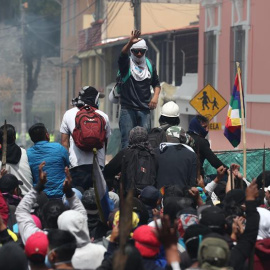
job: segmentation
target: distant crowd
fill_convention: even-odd
[[[16,144],[16,129],[8,123],[0,127],[0,269],[11,270],[79,269],[84,270],[113,270],[210,269],[243,269],[270,270],[270,171],[264,171],[255,179],[246,179],[241,175],[239,164],[224,164],[212,151],[208,140],[209,120],[200,114],[191,118],[187,132],[180,126],[180,107],[172,100],[162,105],[158,127],[151,128],[151,112],[158,104],[160,87],[155,65],[145,56],[148,47],[136,29],[124,47],[118,60],[119,69],[118,80],[111,94],[111,101],[121,105],[119,125],[121,136],[121,150],[106,164],[106,149],[111,133],[109,117],[99,107],[100,92],[90,86],[84,86],[72,101],[73,107],[65,112],[60,129],[62,143],[50,142],[50,136],[44,123],[37,123],[29,128],[28,133],[34,145],[26,150]],[[216,175],[206,176],[203,165],[206,159],[216,170]],[[154,92],[152,96],[150,86]]]
[[[270,202],[270,186],[268,189],[268,171],[263,179],[262,174],[250,183],[242,177],[237,164],[232,164],[229,169],[212,152],[205,137],[208,124],[207,118],[198,115],[191,120],[189,131],[185,132],[180,126],[179,108],[174,102],[168,102],[162,108],[160,119],[160,126],[148,132],[145,128],[137,126],[130,131],[128,147],[121,150],[109,163],[105,165],[105,143],[97,152],[80,150],[72,136],[68,135],[68,149],[58,143],[50,143],[46,127],[41,123],[37,123],[28,130],[34,145],[26,151],[16,144],[15,128],[9,124],[1,127],[1,157],[6,156],[6,168],[1,170],[0,189],[0,241],[2,245],[0,249],[0,269],[165,269],[268,269],[270,246],[270,213],[268,209]],[[108,214],[104,220],[102,195],[93,187],[95,167],[93,165],[95,157],[106,181],[106,191],[108,202]],[[204,159],[208,159],[212,165],[217,167],[217,174],[207,181],[202,166]],[[128,232],[123,231],[123,221],[129,214],[125,212],[130,208],[130,227],[127,223]],[[5,128],[7,135],[7,151],[3,154],[3,136]],[[128,194],[131,189],[133,198],[128,201]],[[109,124],[105,138],[110,135]],[[90,160],[90,165],[79,162]],[[65,115],[61,128],[65,125]],[[71,166],[72,162],[80,165]]]

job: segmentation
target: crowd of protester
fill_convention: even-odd
[[[204,184],[204,179],[200,176],[194,183],[178,178],[179,184],[171,183],[157,190],[157,182],[138,188],[134,192],[132,211],[132,228],[125,243],[122,260],[124,269],[270,269],[270,235],[269,188],[265,179],[262,186],[262,180],[255,179],[250,183],[244,181],[237,164],[233,164],[228,171],[222,164],[217,170],[217,175],[210,183]],[[108,176],[108,185],[113,205],[107,222],[101,222],[94,188],[84,189],[78,185],[74,186],[68,167],[53,161],[45,172],[46,162],[41,162],[37,168],[38,178],[34,176],[34,186],[27,192],[23,194],[20,189],[26,184],[19,177],[2,168],[0,183],[0,269],[20,270],[35,269],[115,269],[115,261],[118,257],[120,236],[119,223],[121,214],[119,210],[119,192],[120,188],[118,176],[112,180]],[[142,145],[147,146],[149,151],[155,153],[148,142],[148,134],[144,128],[136,127],[130,133],[130,147],[120,153],[121,157],[135,145],[138,147]],[[61,186],[61,197],[51,199],[50,192],[46,190],[52,172],[62,169],[65,176]],[[104,171],[104,176],[121,174],[121,158],[117,157],[119,165],[106,164]],[[180,157],[177,164],[180,170],[188,164],[182,163]],[[243,181],[243,188],[231,188],[232,184],[236,187],[239,181]],[[124,194],[135,186],[128,183]],[[158,179],[159,168],[155,167],[156,179]]]
[[[154,148],[150,141],[150,136],[153,143],[153,134],[142,127],[136,126],[130,131],[128,147],[120,151],[110,162],[105,165],[105,145],[96,156],[107,185],[108,213],[106,217],[102,211],[103,202],[93,181],[94,159],[96,154],[82,153],[73,142],[69,143],[72,138],[67,116],[65,116],[62,124],[63,146],[58,143],[49,143],[49,137],[45,126],[40,123],[34,125],[28,130],[34,145],[26,151],[15,143],[15,129],[11,124],[0,128],[0,154],[6,158],[6,167],[0,171],[0,269],[6,270],[71,269],[143,269],[147,270],[170,269],[253,269],[257,270],[270,269],[270,183],[266,172],[256,179],[248,181],[241,176],[239,164],[223,164],[211,151],[209,143],[205,138],[208,131],[208,121],[200,115],[191,120],[188,134],[179,125],[179,107],[171,103],[162,108],[158,136],[164,138]],[[98,108],[98,93],[94,88],[85,87],[75,104],[91,101]],[[206,158],[217,170],[216,176],[209,182],[204,174],[202,163]],[[4,154],[3,134],[7,129],[7,148]],[[108,120],[106,125],[106,139],[111,134]],[[71,114],[76,115],[73,111],[80,109],[74,107]]]

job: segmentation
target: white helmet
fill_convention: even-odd
[[[166,103],[162,106],[161,111],[161,115],[168,117],[179,117],[179,110],[180,110],[178,105],[173,101],[170,101]]]

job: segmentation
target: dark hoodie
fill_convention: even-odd
[[[20,161],[21,157],[22,154],[21,149],[17,144],[13,143],[7,145],[7,153],[6,160],[7,158],[7,163],[12,164],[16,164]],[[2,149],[0,149],[0,158],[2,161]]]
[[[256,241],[255,249],[254,262],[254,270],[266,270],[270,269],[270,238],[266,239]]]
[[[221,166],[228,167],[222,163],[213,152],[210,147],[210,145],[207,139],[205,139],[208,133],[201,125],[199,121],[195,116],[191,121],[189,125],[189,129],[188,134],[194,139],[195,143],[195,151],[198,156],[199,154],[200,162],[200,173],[203,177],[204,176],[204,172],[203,165],[206,158],[210,164],[216,169]]]

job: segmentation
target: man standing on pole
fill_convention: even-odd
[[[120,97],[121,109],[119,122],[119,126],[121,134],[121,140],[122,148],[126,148],[128,145],[129,131],[136,126],[140,126],[146,128],[149,132],[151,125],[150,110],[155,109],[157,105],[160,91],[160,85],[159,80],[155,66],[152,63],[145,55],[148,48],[144,39],[139,38],[141,34],[140,30],[131,31],[131,36],[127,44],[122,49],[118,62],[120,74],[122,80]],[[150,88],[152,86],[155,93],[152,98]],[[131,54],[130,58],[128,55],[129,51]],[[124,77],[128,78],[123,82]]]

